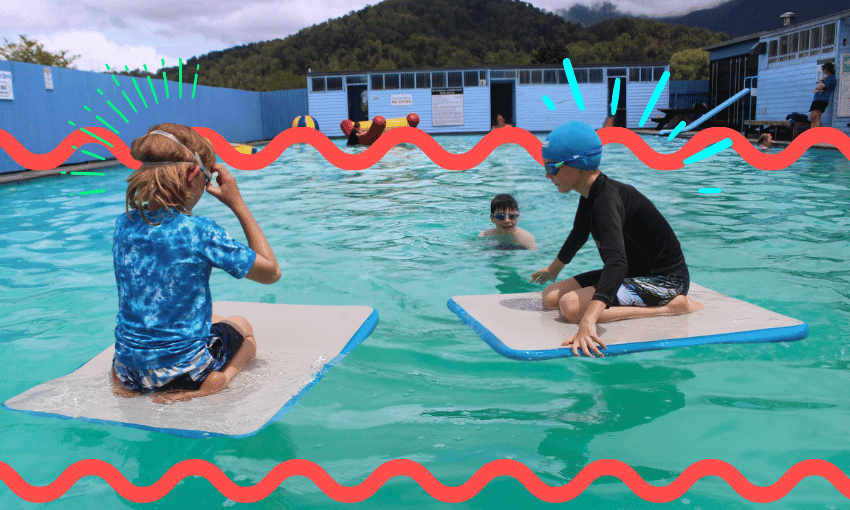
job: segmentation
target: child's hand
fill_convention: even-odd
[[[555,281],[560,271],[556,271],[550,267],[546,266],[548,267],[539,270],[532,274],[531,278],[531,282],[544,283],[551,281]]]
[[[223,164],[219,163],[214,163],[210,168],[211,173],[217,174],[215,179],[218,185],[217,189],[210,183],[206,183],[206,191],[212,195],[224,204],[231,208],[243,201],[235,179]]]

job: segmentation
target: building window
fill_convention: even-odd
[[[542,84],[542,70],[532,70],[531,73],[531,83],[534,84]]]
[[[530,71],[528,70],[520,70],[519,73],[519,83],[522,84],[530,84],[531,79],[530,76]]]
[[[824,25],[823,30],[823,48],[822,52],[833,51],[835,43],[835,23]]]
[[[575,69],[574,71],[577,83],[588,83],[588,70],[586,69]]]
[[[810,45],[809,30],[803,30],[805,31],[798,32],[799,36],[799,47],[800,57],[807,56]]]
[[[565,69],[562,68],[557,71],[558,75],[558,83],[563,84],[569,84]]]
[[[399,88],[406,89],[411,89],[415,88],[415,75],[412,73],[404,73],[400,75],[401,81],[401,87]]]
[[[641,68],[641,81],[644,82],[648,82],[652,81],[652,68]]]
[[[372,74],[371,77],[371,90],[383,90],[384,84],[383,75],[379,74]]]
[[[475,87],[479,86],[479,71],[466,71],[463,73],[464,79],[464,87]]]
[[[665,71],[665,67],[656,67],[654,68],[653,69],[653,81],[660,81],[662,78]]]
[[[428,73],[416,73],[416,88],[423,89],[421,88],[426,88],[426,89],[431,87],[430,74]]]
[[[399,74],[388,74],[384,76],[384,88],[387,90],[395,90],[399,89]]]
[[[327,91],[343,91],[343,82],[342,77],[327,77],[327,88],[326,86]]]
[[[448,72],[448,87],[463,87],[463,73],[459,71],[455,71],[451,72]]]
[[[629,81],[636,82],[640,81],[640,68],[630,68],[629,71]]]
[[[778,41],[779,40],[775,39],[768,42],[768,63],[772,63],[776,61],[778,53]]]
[[[589,69],[589,83],[603,83],[603,69]]]
[[[357,76],[350,76],[346,77],[346,83],[350,85],[353,84],[363,84],[367,83],[367,79],[366,76],[359,75]]]
[[[779,62],[787,59],[789,48],[789,35],[779,37],[779,41],[778,50]]]
[[[789,40],[789,59],[794,59],[799,50],[799,38],[800,32],[796,32],[791,34]]]
[[[821,48],[822,36],[822,27],[816,27],[811,29],[811,37],[810,42],[811,40],[810,49],[813,50],[818,50]]]
[[[607,72],[608,77],[626,77],[627,75],[627,70],[624,68],[610,68],[612,69],[608,69],[608,74]]]
[[[434,72],[431,74],[432,88],[442,88],[446,87],[446,74],[443,72]]]
[[[325,92],[325,77],[313,77],[312,80],[312,92]]]
[[[556,70],[543,70],[543,84],[558,84]]]

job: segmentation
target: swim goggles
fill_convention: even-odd
[[[508,213],[507,217],[505,213],[497,213],[492,216],[498,221],[503,221],[507,218],[511,220],[515,220],[519,218],[519,213]]]
[[[212,182],[212,175],[202,162],[198,153],[189,149],[183,144],[172,134],[161,130],[155,130],[147,134],[157,134],[162,135],[170,139],[188,151],[193,153],[199,166],[205,177],[207,183]],[[160,165],[164,163],[170,163],[168,162],[147,162],[142,164],[142,166],[149,166]]]
[[[544,166],[548,174],[553,176],[556,175],[561,167],[580,159],[594,157],[602,154],[602,146],[598,146],[587,150],[579,154],[576,154],[560,162],[545,163]]]

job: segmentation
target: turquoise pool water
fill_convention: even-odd
[[[621,145],[606,148],[603,172],[634,185],[652,199],[677,231],[695,283],[809,323],[810,335],[803,341],[783,344],[713,345],[605,358],[517,362],[498,356],[445,306],[453,295],[525,292],[542,288],[528,282],[531,273],[552,261],[570,229],[578,195],[559,195],[537,164],[518,146],[504,145],[474,169],[459,172],[440,169],[415,147],[395,147],[371,170],[336,170],[309,146],[295,146],[264,170],[235,172],[243,194],[266,233],[284,270],[280,282],[270,287],[213,272],[213,299],[303,304],[370,305],[381,314],[373,335],[336,366],[283,417],[251,438],[193,440],[130,428],[48,418],[0,409],[0,458],[32,484],[47,485],[74,461],[91,458],[108,461],[137,486],[151,485],[176,462],[197,457],[214,463],[240,485],[255,485],[278,463],[294,458],[313,460],[344,486],[359,484],[380,464],[395,458],[415,459],[446,485],[460,485],[486,462],[506,457],[525,463],[548,485],[563,485],[593,460],[613,458],[630,464],[652,485],[667,485],[690,464],[709,457],[728,461],[757,486],[772,484],[795,463],[811,458],[828,460],[849,474],[850,376],[850,163],[837,152],[811,150],[785,171],[755,170],[730,150],[679,171],[663,172],[646,167]],[[117,306],[111,258],[111,237],[115,217],[123,211],[126,168],[114,168],[102,176],[59,176],[0,187],[0,352],[4,367],[0,401],[75,369],[111,343]],[[395,478],[357,508],[549,508],[511,478],[496,478],[473,499],[453,506],[434,500],[409,478]],[[63,498],[39,508],[217,508],[234,506],[204,479],[187,478],[162,500],[148,505],[127,502],[99,478],[88,477],[75,484]],[[661,506],[668,508],[837,508],[847,502],[825,479],[809,477],[778,502],[761,506],[737,495],[723,480],[711,476],[696,483],[683,497]],[[540,251],[493,251],[475,235],[488,226],[489,200],[499,192],[513,193],[522,208],[521,226],[536,235]],[[251,508],[348,508],[321,493],[311,481],[297,476]],[[602,478],[569,504],[571,508],[654,508],[614,478]],[[208,195],[194,213],[212,217],[238,239],[245,239],[232,213]],[[582,272],[601,265],[591,242],[562,274]],[[440,136],[437,141],[450,152],[466,152],[480,136]],[[0,508],[35,508],[0,484]],[[659,137],[648,140],[658,151],[672,151],[684,143]],[[720,194],[700,194],[699,188],[721,188]],[[98,188],[105,193],[78,195]]]

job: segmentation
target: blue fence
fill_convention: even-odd
[[[293,90],[285,90],[260,93],[260,99],[263,129],[263,139],[270,140],[283,131],[291,127],[292,122],[296,117],[308,114],[308,98],[307,89],[297,89]]]
[[[306,89],[265,92],[255,92],[193,85],[194,73],[192,69],[184,69],[184,82],[175,81],[175,75],[166,84],[162,77],[145,79],[6,61],[0,61],[0,87],[5,83],[4,78],[11,74],[13,100],[0,99],[0,128],[10,133],[30,152],[42,154],[52,151],[75,129],[85,127],[102,127],[114,130],[127,145],[153,125],[164,121],[211,128],[232,142],[246,142],[272,139],[290,126],[294,117],[308,114],[308,97]],[[697,103],[708,102],[708,81],[670,81],[670,107],[687,108]],[[0,173],[25,170],[0,148]],[[92,142],[79,148],[108,159],[114,157],[92,137]],[[77,150],[66,164],[89,162],[97,159]],[[47,90],[45,69],[51,70],[53,89]]]
[[[10,73],[13,99],[0,99],[0,128],[10,133],[30,152],[41,154],[52,151],[76,128],[101,127],[114,130],[127,145],[146,132],[151,125],[167,122],[211,128],[232,142],[245,142],[270,139],[290,125],[295,116],[307,114],[307,90],[284,91],[264,93],[193,85],[194,71],[184,69],[182,84],[175,80],[178,76],[168,76],[167,86],[162,77],[147,79],[6,61],[0,61],[0,84],[5,84]],[[0,149],[0,173],[24,170],[5,150]],[[78,148],[109,159],[114,156],[92,137],[92,142]],[[67,163],[81,163],[97,160],[77,150]],[[45,69],[50,69],[53,90],[47,90]],[[8,96],[9,91],[0,90],[0,97]]]

